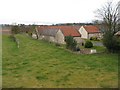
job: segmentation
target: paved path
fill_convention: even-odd
[[[92,42],[94,46],[103,46],[103,43],[101,42]]]

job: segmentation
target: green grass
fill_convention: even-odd
[[[4,88],[10,87],[25,88],[31,88],[35,87],[43,88],[47,87],[48,88],[76,88],[81,87],[79,88],[90,87],[109,87],[118,87],[118,58],[117,54],[102,53],[98,54],[87,55],[75,54],[63,49],[63,48],[56,47],[54,44],[46,42],[46,41],[35,40],[25,35],[16,35],[20,42],[20,48],[17,48],[16,43],[9,38],[9,36],[5,35],[3,36],[2,49],[3,49],[2,53],[3,66],[2,64],[3,72],[3,84],[2,84]]]

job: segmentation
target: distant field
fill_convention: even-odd
[[[20,40],[20,48],[18,49],[15,42],[8,37],[10,36],[4,35],[2,39],[3,39],[2,44],[2,61],[3,67],[2,65],[3,73],[3,88],[8,88],[6,87],[13,88],[41,88],[87,88],[91,87],[95,88],[95,87],[99,88],[100,87],[105,88],[114,87],[118,87],[118,58],[117,54],[111,54],[103,53],[99,54],[87,55],[74,54],[65,50],[62,48],[57,47],[53,44],[43,41],[41,41],[35,40],[27,36],[23,35],[19,35],[15,36]]]

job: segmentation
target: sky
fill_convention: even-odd
[[[76,23],[91,22],[96,19],[96,15],[95,11],[103,6],[106,2],[111,1],[109,0],[0,0],[0,24],[9,24],[16,23],[33,24],[48,24],[65,23]],[[110,0],[113,1],[115,3],[119,1],[120,1],[120,0]]]

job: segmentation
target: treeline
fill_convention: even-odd
[[[54,26],[67,25],[94,25],[94,23],[61,23],[57,24],[53,24]]]
[[[96,23],[92,22],[94,23],[63,23],[51,24],[55,26],[64,25],[94,25]],[[33,25],[33,24],[25,25],[27,24],[17,24],[15,25],[22,26],[29,26]],[[13,26],[10,24],[1,24],[4,26]],[[51,26],[49,25],[40,25],[43,26]],[[38,24],[35,24],[34,25],[39,26]]]

